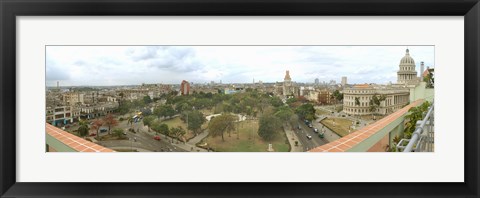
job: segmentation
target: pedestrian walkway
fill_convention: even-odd
[[[288,126],[283,128],[286,134],[288,140],[290,144],[291,148],[290,152],[304,152],[302,143],[299,140],[296,134],[291,128],[292,127]],[[297,146],[295,146],[295,141],[299,142]]]
[[[193,138],[188,141],[187,143],[195,145],[201,141],[203,139],[208,136],[208,130],[205,130]]]

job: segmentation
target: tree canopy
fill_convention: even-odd
[[[177,127],[173,127],[171,130],[171,134],[175,137],[179,139],[185,135],[186,133],[186,131],[182,128],[184,127],[179,126]]]
[[[157,121],[158,122],[156,122],[152,125],[152,129],[156,132],[163,134],[167,136],[169,135],[170,131],[168,125],[164,123],[161,123]]]
[[[156,118],[155,116],[151,115],[149,116],[147,116],[143,118],[143,122],[145,126],[147,126],[150,131],[150,127],[152,127],[153,123]]]
[[[315,115],[315,110],[312,104],[308,103],[307,103],[298,107],[295,111],[300,117],[310,121],[314,120],[316,118]]]
[[[107,114],[107,116],[105,116],[103,120],[105,125],[109,126],[108,127],[108,133],[110,134],[111,127],[117,126],[119,123],[113,116],[112,114]]]
[[[143,102],[144,104],[148,104],[152,102],[152,98],[151,100],[150,96],[144,96],[143,98]]]
[[[294,114],[294,111],[290,108],[287,106],[282,106],[278,108],[274,115],[278,117],[280,119],[285,122],[289,121]]]
[[[171,105],[162,105],[159,107],[154,109],[154,114],[158,116],[159,117],[170,117],[174,115],[175,115],[175,111]]]
[[[282,123],[280,119],[275,116],[266,114],[260,117],[259,122],[258,134],[263,140],[267,141],[275,139],[279,133]]]
[[[187,116],[186,119],[186,121],[188,125],[188,129],[194,131],[195,135],[196,134],[201,130],[202,123],[203,125],[206,121],[206,120],[202,112],[196,110],[194,111],[187,112],[183,115]]]
[[[237,120],[236,116],[229,114],[222,114],[211,119],[208,125],[209,134],[213,137],[220,136],[222,137],[222,141],[226,141],[224,139],[224,133],[227,132],[235,130],[235,126],[234,122]]]

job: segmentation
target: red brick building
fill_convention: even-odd
[[[188,81],[184,80],[183,80],[181,84],[180,89],[181,95],[189,95],[190,91],[190,83]]]
[[[330,91],[326,90],[322,90],[318,92],[318,103],[322,105],[325,105],[332,104],[334,100],[332,98],[332,93]]]

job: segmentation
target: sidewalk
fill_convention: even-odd
[[[207,136],[209,135],[207,134],[209,134],[207,129],[205,129],[205,130],[193,138],[188,141],[187,143],[194,145],[196,145],[198,143]]]
[[[289,152],[304,152],[302,143],[298,140],[298,138],[296,134],[293,130],[289,129],[292,128],[288,125],[289,126],[283,127],[286,134],[286,135],[291,147],[291,151]],[[295,141],[297,141],[298,141],[298,143],[297,147],[296,145],[295,147]]]

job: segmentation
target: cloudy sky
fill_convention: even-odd
[[[58,80],[61,86],[78,86],[91,85],[95,86],[124,85],[137,85],[143,83],[155,83],[178,84],[183,80],[198,83],[203,83],[213,81],[227,83],[251,83],[253,80],[267,82],[283,81],[285,70],[289,70],[292,80],[298,82],[314,82],[314,78],[319,78],[320,82],[334,80],[340,82],[342,76],[347,76],[349,83],[381,83],[396,82],[400,59],[404,56],[407,47],[417,66],[418,73],[421,61],[425,61],[425,66],[434,67],[434,47],[430,46],[46,46],[46,80],[47,86],[55,86]]]

